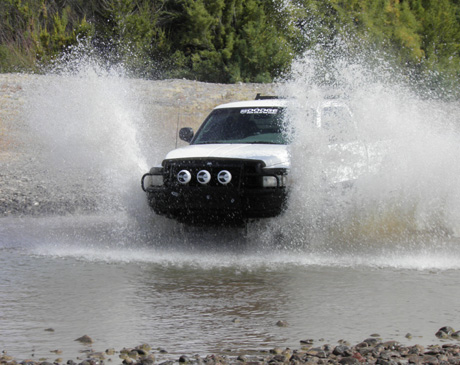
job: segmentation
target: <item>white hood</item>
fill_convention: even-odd
[[[218,158],[241,159],[260,160],[264,161],[267,167],[286,168],[290,167],[288,145],[268,144],[203,144],[201,145],[191,145],[176,149],[168,153],[165,159],[177,159],[200,158]]]

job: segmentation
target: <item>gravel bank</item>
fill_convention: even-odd
[[[137,365],[160,364],[166,365],[181,364],[249,364],[253,365],[260,364],[368,364],[388,365],[409,364],[460,364],[460,344],[433,345],[425,347],[420,345],[413,345],[407,346],[395,341],[384,341],[376,334],[355,345],[342,341],[336,345],[325,344],[319,345],[313,340],[301,340],[299,349],[279,348],[274,348],[269,351],[249,354],[244,354],[230,351],[223,355],[193,355],[187,354],[174,358],[168,355],[168,351],[160,348],[153,349],[149,344],[143,344],[133,348],[123,348],[120,352],[110,348],[101,352],[92,350],[93,341],[87,334],[76,340],[86,346],[80,358],[64,361],[61,357],[52,361],[45,359],[29,359],[18,362],[4,351],[0,359],[0,364],[11,365],[15,364],[40,365],[60,364],[65,363],[71,365],[92,365],[108,363],[118,363],[130,365]],[[436,335],[441,338],[449,339],[458,338],[459,333],[455,332],[449,327],[442,327]],[[60,351],[55,349],[54,353],[58,356]]]

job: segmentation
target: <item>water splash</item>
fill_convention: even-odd
[[[440,100],[434,89],[430,97],[418,95],[406,77],[381,55],[363,49],[359,52],[351,51],[346,41],[336,40],[332,48],[319,46],[294,62],[291,75],[280,85],[280,93],[293,101],[290,119],[297,133],[291,149],[293,186],[289,207],[284,217],[273,225],[280,231],[288,232],[286,240],[291,247],[309,245],[311,250],[349,252],[353,246],[372,246],[371,242],[387,245],[421,241],[426,242],[427,236],[434,242],[460,233],[460,183],[458,179],[460,168],[457,161],[460,143],[459,103]],[[338,186],[331,190],[323,178],[325,170],[337,163],[353,164],[349,151],[331,152],[328,140],[309,121],[312,107],[333,95],[343,100],[350,106],[358,127],[358,139],[364,148],[364,153],[371,166],[354,184],[353,188]]]
[[[46,76],[38,76],[26,92],[27,103],[26,119],[36,137],[34,148],[39,156],[42,170],[46,170],[50,180],[55,180],[57,186],[69,185],[69,189],[78,190],[83,194],[88,190],[92,196],[99,196],[99,208],[104,209],[115,206],[126,208],[134,198],[139,178],[149,167],[141,147],[141,140],[138,132],[145,122],[145,118],[137,100],[139,96],[133,88],[133,84],[125,75],[122,66],[110,66],[103,63],[85,44],[81,44],[70,53],[57,60]],[[139,200],[135,202],[141,204]]]
[[[42,151],[41,167],[60,185],[66,184],[74,190],[99,194],[101,210],[107,213],[113,207],[128,212],[123,217],[117,216],[118,227],[108,224],[106,234],[92,233],[84,236],[84,241],[99,241],[90,247],[77,238],[82,230],[55,235],[62,246],[66,235],[71,241],[64,251],[80,256],[116,258],[125,255],[131,260],[181,261],[176,257],[184,255],[200,265],[230,265],[262,256],[262,262],[308,265],[361,265],[401,267],[416,267],[413,253],[418,252],[419,267],[430,267],[429,260],[437,256],[435,267],[457,268],[456,264],[446,259],[460,257],[454,243],[460,229],[460,184],[457,179],[460,169],[456,161],[460,144],[458,103],[417,95],[389,64],[358,52],[349,52],[343,43],[337,41],[326,58],[323,49],[310,51],[294,63],[291,75],[279,85],[279,92],[294,102],[288,116],[298,134],[291,147],[292,161],[292,190],[289,208],[282,217],[251,224],[246,232],[237,232],[232,240],[224,242],[217,232],[192,232],[174,222],[155,216],[149,211],[139,185],[139,178],[149,167],[146,156],[164,154],[164,147],[154,143],[141,132],[153,127],[163,134],[165,127],[150,121],[146,123],[146,116],[139,103],[144,97],[134,85],[143,81],[127,79],[121,67],[106,66],[90,53],[78,52],[74,58],[67,58],[50,70],[46,77],[39,77],[27,93],[26,119],[36,135]],[[366,171],[352,188],[341,186],[330,189],[323,179],[325,166],[347,160],[346,153],[337,152],[331,157],[327,139],[313,125],[305,122],[311,117],[311,107],[332,95],[340,96],[349,105],[358,124],[359,139],[366,147],[366,157],[378,159],[378,168]],[[159,247],[173,246],[179,254],[164,251],[147,254],[142,250],[153,244]],[[128,242],[139,251],[110,255]],[[232,247],[236,241],[244,244],[234,246],[244,254],[235,256]],[[56,252],[56,245],[43,247],[44,252]],[[108,248],[99,252],[98,244]]]

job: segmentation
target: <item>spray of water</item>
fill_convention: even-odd
[[[44,79],[39,77],[28,92],[27,119],[36,136],[41,149],[42,167],[59,185],[66,184],[73,189],[99,196],[98,203],[101,211],[123,211],[126,217],[116,216],[116,224],[94,225],[97,231],[85,236],[91,247],[108,242],[134,243],[143,246],[158,243],[164,247],[169,245],[199,256],[226,251],[233,263],[233,248],[251,258],[264,257],[276,247],[277,260],[293,263],[355,265],[363,262],[384,265],[405,266],[400,260],[414,259],[415,250],[426,259],[441,247],[440,265],[455,255],[460,213],[460,167],[456,162],[460,144],[458,103],[443,101],[436,97],[420,96],[385,59],[365,51],[350,51],[346,43],[336,39],[333,47],[310,50],[294,63],[290,75],[279,83],[279,93],[291,101],[288,117],[296,136],[291,146],[291,195],[288,209],[283,216],[249,225],[247,231],[228,234],[230,238],[224,242],[219,231],[205,232],[188,228],[154,215],[148,208],[139,186],[139,177],[151,166],[146,156],[161,158],[166,150],[158,137],[166,127],[149,119],[139,101],[144,98],[134,86],[143,80],[127,79],[122,67],[108,66],[102,62],[84,46],[79,46],[74,55],[57,62]],[[351,156],[349,150],[331,149],[329,141],[311,121],[313,108],[331,95],[345,101],[353,113],[360,147]],[[331,185],[323,180],[327,169],[337,170],[339,165],[356,163],[356,154],[364,154],[367,165],[353,185]],[[289,254],[300,251],[302,255],[294,258]],[[72,239],[83,231],[78,228]],[[58,234],[61,245],[63,235]],[[150,129],[156,133],[144,133]]]
[[[275,228],[288,237],[287,242],[290,247],[310,245],[310,249],[340,254],[353,252],[353,246],[362,251],[363,247],[375,246],[402,245],[407,250],[415,241],[419,247],[427,242],[442,244],[459,233],[460,204],[460,166],[456,163],[460,144],[458,103],[441,101],[436,94],[420,96],[397,70],[384,58],[365,50],[351,52],[347,42],[335,39],[333,47],[319,47],[308,52],[294,63],[291,74],[280,86],[280,93],[292,101],[289,119],[296,131],[296,137],[291,147],[292,163],[291,177],[293,185],[289,207],[284,217],[276,222],[268,230],[270,236]],[[357,125],[357,139],[362,148],[356,148],[352,154],[349,150],[331,149],[329,140],[311,122],[311,108],[332,95],[346,102],[351,109]],[[353,167],[356,162],[356,154],[362,154],[368,165],[352,186],[335,186],[332,190],[324,178],[325,171],[343,164]]]
[[[49,171],[48,177],[55,180],[58,185],[66,184],[84,194],[86,190],[99,197],[100,207],[119,206],[126,206],[132,197],[130,189],[134,188],[133,179],[138,186],[138,176],[147,170],[148,166],[140,147],[139,129],[144,122],[144,117],[139,107],[129,79],[125,78],[122,67],[106,66],[84,45],[80,45],[64,59],[58,60],[45,77],[38,77],[27,92],[27,120],[37,138],[37,151],[40,155],[43,168]]]

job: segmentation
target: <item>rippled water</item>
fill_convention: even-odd
[[[0,258],[1,275],[0,284],[0,347],[19,357],[52,357],[51,350],[59,349],[64,352],[59,357],[76,358],[85,347],[73,340],[85,334],[93,338],[95,350],[118,349],[148,343],[154,348],[165,348],[169,353],[164,358],[176,359],[182,354],[236,353],[270,349],[276,346],[300,348],[299,340],[314,339],[316,343],[335,343],[341,339],[358,342],[377,332],[385,339],[395,339],[405,343],[431,344],[437,342],[435,332],[443,325],[456,326],[459,317],[460,253],[457,240],[447,241],[437,247],[430,245],[413,250],[391,248],[354,254],[325,253],[305,248],[295,251],[267,247],[263,242],[248,242],[242,231],[223,239],[220,232],[172,232],[164,242],[160,237],[151,242],[122,229],[133,229],[126,217],[74,216],[57,218],[22,218],[2,219]],[[288,327],[276,326],[279,320],[287,321]],[[413,335],[412,341],[404,337],[408,332]]]
[[[35,142],[28,146],[35,155],[34,167],[57,186],[68,187],[73,194],[97,194],[99,207],[92,214],[1,218],[0,227],[0,348],[19,358],[77,358],[84,346],[73,340],[85,334],[94,339],[94,350],[119,349],[146,343],[170,352],[159,357],[177,359],[180,354],[232,353],[257,351],[277,346],[299,348],[300,340],[314,339],[316,343],[336,343],[340,338],[356,343],[375,333],[406,343],[428,344],[437,342],[435,332],[444,325],[458,327],[460,271],[458,153],[457,104],[417,97],[403,85],[370,78],[365,66],[352,60],[339,59],[332,69],[337,71],[358,121],[366,144],[389,139],[393,143],[379,172],[361,179],[352,191],[326,192],[319,183],[323,164],[324,141],[302,123],[308,109],[298,109],[289,117],[301,136],[292,143],[293,189],[289,209],[282,217],[248,225],[247,229],[196,229],[180,225],[150,213],[139,185],[140,176],[151,164],[158,163],[166,150],[172,148],[163,125],[136,104],[145,97],[131,86],[136,83],[113,71],[107,72],[88,60],[70,71],[36,80],[25,93],[24,119],[29,125]],[[308,54],[293,67],[293,77],[280,85],[280,92],[306,105],[327,95],[311,74],[318,60]],[[58,349],[64,351],[60,356],[49,352]],[[277,326],[277,321],[287,321],[288,326]]]

